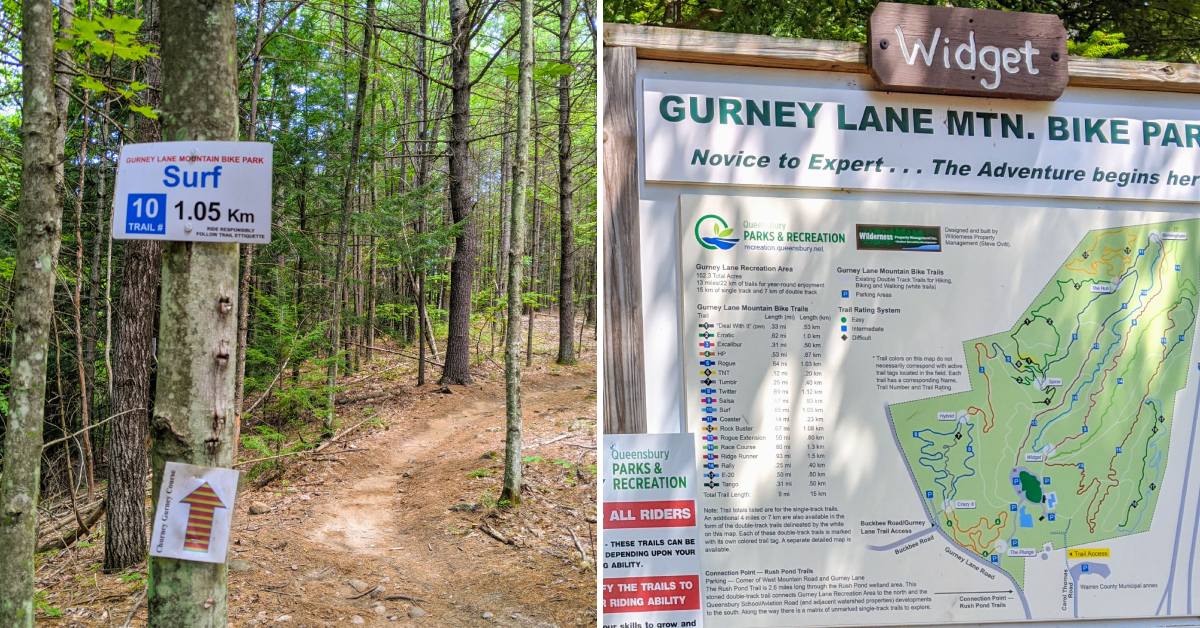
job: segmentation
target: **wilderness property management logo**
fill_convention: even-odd
[[[705,249],[714,250],[728,250],[734,247],[739,240],[738,238],[732,238],[733,230],[722,217],[714,214],[707,214],[697,220],[694,227],[694,231],[697,242]]]

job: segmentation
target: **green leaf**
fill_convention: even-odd
[[[558,78],[572,74],[575,69],[573,65],[556,62],[548,62],[539,67],[536,73],[543,77],[554,78]]]
[[[147,118],[152,119],[158,119],[158,113],[150,107],[142,105],[130,105],[131,110],[138,113]]]
[[[96,20],[103,29],[117,33],[137,33],[144,20],[143,19],[128,17],[117,13],[110,17],[98,17]]]
[[[87,75],[79,77],[78,84],[84,89],[103,93],[107,91],[107,89],[103,83],[93,77]]]
[[[726,228],[720,232],[719,237],[727,238],[733,235],[733,228]]]

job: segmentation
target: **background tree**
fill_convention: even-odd
[[[517,124],[513,162],[513,175],[510,232],[512,236],[508,253],[508,299],[507,304],[508,330],[505,345],[506,420],[505,469],[501,499],[512,505],[520,504],[521,496],[522,466],[521,454],[522,436],[521,373],[519,335],[513,332],[519,328],[522,302],[519,290],[522,280],[524,241],[524,220],[528,175],[530,122],[532,106],[533,38],[532,0],[520,0],[520,56],[518,73]]]
[[[26,0],[22,6],[22,134],[23,144],[17,238],[21,243],[13,273],[12,340],[8,412],[0,492],[0,603],[0,626],[33,626],[33,600],[34,553],[43,431],[42,427],[46,382],[47,360],[62,212],[54,174],[61,153],[56,138],[60,121],[54,106],[53,61],[54,38],[52,3],[48,0]]]

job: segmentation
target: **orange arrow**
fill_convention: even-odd
[[[226,508],[208,483],[206,481],[180,502],[190,504],[187,527],[184,545],[185,550],[207,553],[212,532],[213,513],[216,508]]]

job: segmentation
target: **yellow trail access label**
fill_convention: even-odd
[[[1068,559],[1084,559],[1107,558],[1111,557],[1111,552],[1110,548],[1068,548],[1067,553]]]

